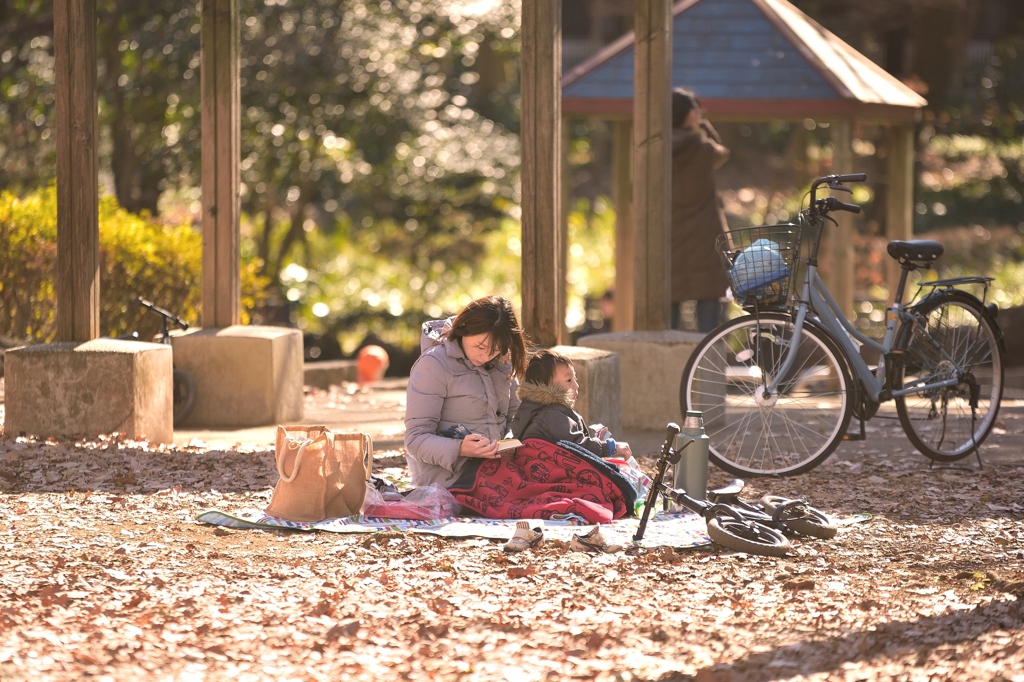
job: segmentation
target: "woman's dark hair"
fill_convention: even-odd
[[[524,377],[524,382],[543,385],[552,383],[557,366],[573,367],[573,363],[569,358],[549,350],[539,350],[530,359]]]
[[[681,88],[675,88],[672,92],[672,128],[679,128],[685,121],[691,110],[699,108],[700,104],[695,94],[688,90]]]
[[[487,333],[499,357],[509,356],[512,367],[512,377],[522,377],[526,369],[526,344],[523,332],[518,322],[511,304],[505,297],[492,296],[473,301],[458,314],[447,334],[448,338],[461,342],[462,338]]]

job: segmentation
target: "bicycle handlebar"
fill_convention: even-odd
[[[680,427],[674,422],[670,422],[666,428],[667,432],[665,441],[657,463],[657,471],[648,491],[638,529],[633,538],[636,543],[642,540],[651,513],[657,501],[657,497],[661,490],[667,467],[671,460],[674,464],[679,461],[681,453],[694,442],[692,438],[676,451],[672,447],[676,437],[681,431]]]
[[[845,203],[831,196],[821,200],[817,200],[817,192],[820,186],[825,185],[834,190],[841,190],[849,192],[850,190],[842,186],[842,182],[863,182],[867,177],[865,173],[855,173],[853,174],[836,174],[820,177],[812,183],[810,191],[810,203],[806,213],[811,219],[813,225],[816,220],[816,233],[808,262],[810,264],[816,266],[822,231],[823,222],[819,219],[830,211],[840,210],[855,213],[861,213],[861,206]]]
[[[855,174],[837,174],[820,177],[812,183],[810,193],[810,207],[812,212],[822,209],[829,211],[840,210],[855,213],[860,213],[861,209],[858,205],[844,203],[833,197],[828,197],[822,201],[817,200],[817,191],[822,185],[826,185],[831,189],[851,192],[847,188],[842,186],[842,182],[861,182],[866,180],[866,174],[862,173]]]
[[[177,316],[170,312],[157,306],[151,302],[144,299],[140,296],[135,298],[134,303],[160,315],[167,321],[171,322],[184,330],[189,330],[189,324],[182,320]]]
[[[826,210],[833,211],[837,210],[850,212],[858,215],[862,209],[859,205],[845,203],[833,197],[829,197],[823,200],[823,206]]]
[[[867,177],[865,173],[858,173],[854,174],[835,174],[819,177],[812,184],[812,191],[821,185],[825,184],[829,185],[836,184],[841,184],[845,182],[865,182]]]

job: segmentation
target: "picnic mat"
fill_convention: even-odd
[[[453,538],[479,537],[506,541],[513,535],[517,521],[461,517],[437,520],[411,520],[374,518],[361,515],[331,519],[314,523],[289,521],[265,515],[262,511],[248,510],[232,514],[214,509],[200,512],[195,519],[199,522],[236,529],[284,529],[341,533],[410,532]],[[684,548],[705,546],[710,544],[703,518],[692,512],[659,512],[650,517],[643,539],[639,544],[644,548],[669,547]],[[570,541],[573,534],[588,532],[594,525],[577,525],[568,520],[530,520],[531,527],[543,527],[546,538]],[[631,544],[639,523],[639,518],[622,518],[602,526],[602,533],[611,542],[626,545]],[[870,514],[856,514],[841,518],[830,518],[834,525],[843,526],[870,520]]]
[[[293,522],[268,516],[258,511],[247,511],[231,514],[218,510],[207,510],[197,515],[196,519],[200,522],[237,529],[286,529],[343,533],[369,533],[385,531],[420,533],[452,538],[479,537],[506,541],[513,535],[517,520],[499,520],[469,517],[424,521],[374,518],[360,515],[327,520],[315,523]],[[655,514],[649,521],[641,547],[696,547],[710,544],[704,520],[696,514],[686,511]],[[576,525],[570,520],[529,520],[531,527],[543,527],[546,538],[570,541],[573,534],[588,532],[594,525]],[[635,518],[624,518],[602,525],[602,532],[610,542],[629,545],[640,521]]]

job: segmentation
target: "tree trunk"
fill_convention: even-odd
[[[296,204],[295,210],[290,212],[290,226],[278,248],[272,263],[268,262],[265,269],[272,282],[277,282],[281,271],[283,258],[288,254],[292,245],[299,241],[305,243],[305,232],[303,227],[304,215],[311,202],[306,198],[307,192],[303,189],[301,198]]]
[[[126,118],[123,91],[119,84],[119,79],[123,73],[120,53],[118,47],[122,37],[119,27],[121,15],[119,6],[114,2],[110,13],[104,16],[104,34],[106,67],[105,72],[108,91],[111,93],[110,100],[111,117],[110,124],[112,144],[111,167],[114,181],[115,193],[119,205],[133,212],[132,201],[133,190],[136,186],[137,163],[131,131],[131,123]]]
[[[254,213],[253,218],[254,235],[257,245],[257,255],[263,263],[261,270],[261,274],[267,275],[270,259],[270,241],[272,214],[272,209],[268,206],[264,210]],[[263,225],[261,230],[258,226],[259,224],[258,216],[263,215]]]

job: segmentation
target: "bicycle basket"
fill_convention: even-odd
[[[791,283],[796,267],[796,260],[800,252],[801,234],[799,226],[792,224],[778,224],[728,230],[717,238],[717,245],[723,263],[729,275],[733,295],[738,304],[745,308],[781,306],[788,301]]]

